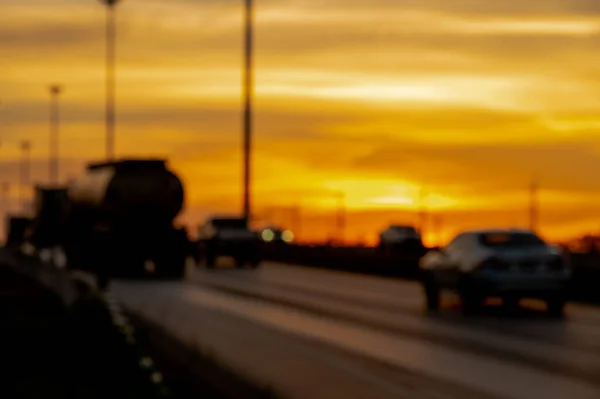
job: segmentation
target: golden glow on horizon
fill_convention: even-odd
[[[306,224],[298,239],[327,238],[334,230],[334,215],[342,191],[348,215],[348,239],[373,242],[377,229],[394,220],[416,223],[420,188],[428,192],[423,201],[432,212],[442,215],[442,233],[426,233],[427,241],[436,242],[457,229],[485,225],[527,225],[527,188],[533,175],[541,178],[545,232],[557,238],[595,228],[600,209],[599,146],[600,79],[597,74],[600,58],[593,38],[600,33],[600,15],[581,11],[569,0],[544,4],[533,14],[525,2],[506,4],[504,12],[494,12],[485,2],[448,0],[402,3],[384,0],[361,3],[330,0],[290,1],[257,5],[257,48],[254,182],[256,209],[302,207]],[[119,8],[117,147],[118,154],[168,156],[188,185],[188,221],[195,223],[210,212],[240,210],[241,157],[240,116],[241,3],[129,0]],[[34,140],[34,158],[39,160],[38,180],[45,178],[47,135],[47,81],[63,82],[66,90],[61,100],[64,176],[78,174],[86,157],[102,157],[104,138],[104,15],[97,5],[70,0],[7,0],[2,9],[9,21],[0,30],[6,37],[6,63],[0,64],[2,151],[7,160],[19,160],[17,141],[26,138]],[[18,168],[2,170],[15,183]],[[69,6],[69,13],[56,12],[56,6]]]

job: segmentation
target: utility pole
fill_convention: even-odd
[[[425,233],[425,229],[427,218],[427,208],[425,203],[425,199],[427,194],[426,190],[423,188],[419,188],[418,207],[418,230],[422,238]]]
[[[4,225],[4,241],[7,242],[10,228],[8,224],[8,219],[10,211],[9,203],[10,185],[8,182],[2,182],[0,187],[1,191],[2,207],[2,212],[5,220]]]
[[[61,86],[55,84],[50,87],[51,100],[50,107],[50,139],[49,170],[49,180],[51,184],[57,185],[59,180],[59,129],[60,125],[59,116],[59,95],[61,94],[62,90]]]
[[[441,247],[443,243],[442,228],[442,216],[440,213],[436,213],[433,217],[432,229],[435,236],[436,246]]]
[[[30,182],[30,165],[31,161],[30,157],[31,143],[28,139],[21,142],[21,149],[22,155],[20,173],[20,186],[21,202],[22,210],[26,212],[26,206],[27,202],[26,195],[26,190]]]
[[[337,227],[337,234],[339,242],[345,242],[346,218],[345,193],[341,191],[336,193],[337,201],[337,219],[336,223]]]
[[[244,57],[243,80],[243,101],[244,105],[243,122],[243,136],[244,174],[243,183],[244,187],[243,202],[243,208],[244,216],[249,223],[251,216],[251,171],[252,129],[253,125],[252,114],[252,104],[254,83],[253,78],[253,0],[245,0],[244,17],[245,30],[244,41]]]
[[[106,6],[107,10],[106,33],[106,157],[108,161],[114,160],[115,150],[115,90],[115,68],[116,38],[115,9],[119,0],[101,0]]]
[[[5,217],[8,215],[9,211],[9,201],[10,187],[10,183],[6,182],[2,182],[0,186],[2,202],[2,210]]]
[[[538,195],[539,187],[538,183],[536,179],[532,179],[529,190],[529,224],[530,230],[536,232],[538,225],[539,210],[538,199]]]
[[[295,237],[297,238],[300,236],[301,228],[301,213],[300,206],[296,204],[292,208],[292,220],[291,229]]]

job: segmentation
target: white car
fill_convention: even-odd
[[[534,298],[546,301],[549,313],[561,316],[567,299],[567,286],[571,276],[571,271],[566,258],[560,249],[545,242],[534,233],[528,230],[516,229],[490,229],[484,230],[467,231],[459,234],[446,246],[440,249],[430,251],[419,261],[428,310],[434,311],[439,308],[440,292],[445,289],[456,291],[460,295],[463,308],[468,309],[481,305],[487,297],[500,297],[508,304],[516,304],[522,298]]]

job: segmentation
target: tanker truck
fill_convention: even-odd
[[[185,230],[174,227],[173,221],[182,209],[184,201],[184,189],[181,180],[166,167],[166,161],[157,159],[132,159],[115,162],[89,164],[84,175],[69,182],[63,193],[60,188],[37,196],[46,200],[45,206],[38,203],[34,235],[38,249],[42,243],[54,245],[58,241],[66,257],[67,268],[87,270],[97,275],[100,281],[106,282],[110,277],[140,277],[151,272],[160,277],[179,278],[183,276],[188,253],[189,243]],[[56,235],[50,239],[53,230]]]

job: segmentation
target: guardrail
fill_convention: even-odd
[[[418,275],[418,264],[420,257],[419,253],[389,254],[372,247],[346,247],[289,245],[276,244],[276,245],[265,244],[262,251],[264,259],[285,263],[365,274],[408,279],[416,279]],[[571,287],[571,297],[576,300],[594,303],[600,303],[600,254],[586,254],[568,253],[573,270],[573,275]]]

